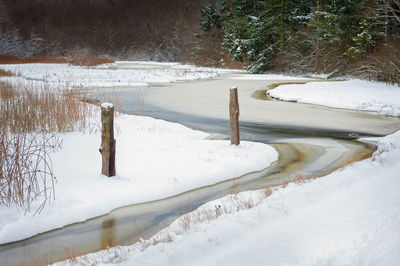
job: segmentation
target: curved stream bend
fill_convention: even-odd
[[[21,265],[53,263],[67,258],[71,255],[75,256],[96,251],[120,244],[132,244],[140,238],[148,238],[161,229],[167,226],[180,216],[197,208],[207,202],[224,196],[229,193],[233,193],[253,189],[260,189],[268,185],[277,185],[292,178],[297,174],[316,177],[327,174],[350,161],[360,160],[369,156],[375,149],[374,144],[357,142],[348,140],[314,139],[293,139],[280,142],[270,143],[279,153],[279,159],[272,165],[264,170],[244,175],[240,177],[190,191],[164,199],[127,206],[116,209],[106,215],[94,218],[84,222],[74,224],[38,235],[28,239],[0,246],[0,265]]]
[[[264,142],[274,146],[279,153],[279,160],[262,171],[251,173],[240,177],[190,191],[171,197],[150,202],[136,204],[116,209],[108,214],[41,234],[28,239],[0,246],[0,265],[42,264],[56,262],[69,257],[96,251],[119,244],[132,244],[140,237],[147,238],[168,225],[182,214],[193,210],[205,203],[231,193],[262,188],[268,185],[280,184],[298,174],[309,177],[323,176],[348,163],[369,157],[375,149],[374,144],[351,140],[351,135],[355,130],[360,136],[382,135],[394,128],[392,119],[388,119],[381,123],[378,116],[373,117],[369,114],[347,112],[336,114],[336,123],[338,117],[360,118],[355,125],[360,125],[362,121],[376,121],[372,126],[349,129],[342,123],[338,129],[324,126],[319,128],[314,124],[301,127],[298,121],[290,124],[290,120],[296,120],[296,114],[291,118],[284,111],[288,103],[281,103],[285,106],[277,111],[283,111],[282,117],[285,123],[275,123],[279,116],[279,112],[273,114],[278,116],[268,122],[262,119],[248,120],[241,123],[242,139]],[[196,84],[216,86],[221,82],[221,78],[205,81],[180,83],[154,87],[154,97],[149,97],[146,112],[150,116],[184,124],[190,127],[217,134],[211,136],[216,139],[226,138],[228,121],[219,116],[219,109],[209,102],[202,102],[202,97],[197,96],[202,107],[209,106],[208,113],[214,111],[217,115],[209,115],[199,116],[197,111],[180,106],[170,107],[183,95],[171,93],[177,85],[179,92],[182,88],[197,91]],[[139,97],[134,88],[130,90],[125,89],[121,90],[121,111],[127,113],[137,113],[144,110],[135,109],[132,103]],[[244,88],[246,93],[251,92],[248,97],[259,87],[253,82],[249,81],[246,86],[253,86],[252,90]],[[319,110],[309,106],[303,114],[309,115]],[[247,110],[249,101],[245,99],[241,114]],[[166,93],[170,95],[163,100],[167,103],[160,104],[160,97]],[[269,101],[272,107],[280,106],[279,102]],[[373,127],[384,124],[380,132]],[[324,115],[328,115],[331,110],[324,108]],[[296,113],[292,105],[288,111]],[[178,112],[180,107],[186,113]],[[178,97],[174,100],[170,101],[173,96]],[[244,117],[251,117],[247,113]],[[259,115],[255,118],[265,117]]]

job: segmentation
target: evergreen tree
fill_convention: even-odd
[[[305,63],[297,68],[308,68],[308,71],[323,72],[343,71],[348,62],[354,62],[360,60],[364,55],[373,51],[377,44],[387,37],[391,28],[387,25],[398,20],[400,23],[399,0],[304,0],[220,0],[204,5],[201,15],[201,24],[204,31],[220,31],[222,38],[222,47],[228,51],[235,60],[247,62],[249,72],[258,73],[277,68],[283,64],[287,65],[286,71],[296,67],[294,63],[300,60]]]

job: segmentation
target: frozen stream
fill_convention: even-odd
[[[310,105],[260,100],[251,96],[258,90],[265,90],[267,85],[277,81],[240,79],[239,74],[226,73],[216,78],[200,81],[154,84],[149,87],[118,88],[114,92],[120,96],[120,107],[122,112],[132,114],[141,114],[181,123],[190,127],[212,133],[214,139],[225,139],[229,133],[228,114],[228,99],[229,87],[235,85],[239,86],[239,97],[241,112],[241,133],[242,139],[268,143],[279,151],[279,160],[264,170],[233,179],[190,191],[168,198],[119,208],[106,215],[44,233],[28,239],[0,246],[0,265],[16,265],[45,264],[61,260],[71,255],[77,255],[95,251],[119,244],[132,244],[140,237],[147,238],[168,225],[179,216],[194,209],[207,202],[231,193],[252,189],[260,189],[268,184],[277,185],[299,174],[308,177],[323,176],[350,162],[360,160],[370,156],[375,149],[373,144],[354,140],[355,136],[369,136],[389,134],[399,127],[399,120],[370,113],[333,109]],[[107,89],[106,94],[111,92]]]

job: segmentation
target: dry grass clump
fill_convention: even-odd
[[[117,262],[121,262],[125,260],[125,255],[135,251],[137,247],[142,251],[148,248],[148,247],[157,245],[161,243],[166,243],[173,242],[175,237],[189,231],[196,225],[215,220],[223,214],[230,214],[238,212],[242,210],[250,209],[264,203],[266,198],[270,196],[276,188],[287,186],[290,183],[294,183],[298,184],[307,182],[308,178],[312,178],[306,176],[301,173],[297,173],[291,178],[290,178],[281,185],[267,185],[262,189],[247,195],[243,195],[238,193],[228,194],[213,206],[203,206],[192,212],[186,213],[184,206],[182,210],[184,214],[176,220],[176,224],[172,226],[172,229],[161,231],[149,239],[143,239],[138,236],[136,245],[129,249],[125,249],[122,251],[121,247],[116,247],[101,251],[104,254],[108,254],[119,253],[116,257],[122,259]],[[93,263],[93,256],[87,255],[82,257],[78,258],[77,263],[92,265]],[[113,262],[104,255],[105,259],[101,261],[104,263],[108,263]]]
[[[52,165],[49,153],[61,147],[61,141],[57,133],[78,130],[82,131],[90,126],[89,119],[93,110],[91,105],[80,102],[80,97],[77,92],[71,91],[56,92],[45,86],[21,85],[17,87],[7,82],[0,82],[0,205],[9,206],[13,204],[27,211],[31,210],[32,202],[40,198],[44,201],[35,211],[41,211],[54,194],[54,187],[55,177],[52,170]]]
[[[0,64],[17,64],[40,63],[62,64],[66,63],[74,65],[87,66],[94,66],[107,63],[114,63],[115,61],[111,59],[102,58],[88,57],[83,57],[61,58],[44,57],[26,58],[20,58],[20,57],[0,55]]]
[[[308,177],[305,177],[302,173],[298,173],[293,177],[295,178],[291,181],[297,184],[301,184],[306,182],[305,181],[310,179],[310,177],[306,178]]]
[[[88,254],[83,254],[71,252],[66,250],[64,255],[58,259],[57,265],[69,266],[76,265],[85,266],[89,266],[108,264],[120,264],[126,261],[129,256],[129,253],[133,251],[126,247],[117,246],[115,247],[99,251],[99,254],[94,253]],[[48,261],[51,261],[48,259],[44,259],[37,263],[33,264],[34,266],[39,265],[49,265]]]
[[[289,179],[285,180],[282,184],[282,187],[285,188],[288,184],[293,183],[297,184],[301,184],[305,183],[310,180],[314,179],[316,177],[310,176],[306,176],[301,173],[296,173],[294,176]]]
[[[181,216],[179,220],[179,222],[184,231],[188,231],[190,228],[190,226],[192,222],[192,218],[190,214],[186,214],[182,216]]]
[[[168,243],[173,242],[173,239],[170,233],[169,232],[161,231],[159,233],[147,240],[140,238],[138,242],[140,245],[140,249],[143,250],[144,250],[150,246],[154,246],[161,243]]]
[[[269,185],[268,185],[264,187],[261,191],[263,194],[265,198],[270,196],[272,193],[272,187]]]
[[[292,183],[299,184],[305,183],[313,177],[309,176],[306,176],[301,173],[296,173],[293,177],[286,180],[280,185],[273,186],[267,185],[257,193],[253,193],[249,195],[233,194],[228,194],[218,205],[214,205],[214,208],[210,207],[202,207],[194,212],[185,214],[179,218],[179,225],[183,231],[188,231],[192,225],[202,223],[208,221],[214,220],[223,214],[229,214],[256,207],[257,206],[264,202],[265,199],[271,195],[276,188],[281,187],[285,188],[288,184]]]
[[[0,77],[9,77],[16,76],[16,74],[11,71],[2,69],[1,67],[0,69]]]
[[[91,114],[94,108],[90,105],[81,102],[81,96],[78,92],[71,90],[64,90],[60,92],[56,92],[45,85],[41,86],[23,85],[22,84],[17,87],[8,82],[0,82],[0,119],[1,127],[11,132],[23,132],[27,133],[34,132],[68,132],[76,130],[85,130],[88,126],[88,118]]]

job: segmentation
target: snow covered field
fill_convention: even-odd
[[[349,80],[347,81],[338,81],[313,83],[288,85],[283,85],[271,90],[267,92],[269,96],[286,101],[294,101],[302,103],[308,103],[327,106],[329,107],[360,110],[367,111],[373,111],[393,116],[400,116],[400,91],[399,87],[376,82],[371,82],[360,80]]]
[[[265,144],[244,142],[239,146],[231,146],[229,142],[207,140],[208,134],[192,130],[181,125],[145,117],[119,115],[115,122],[116,128],[117,152],[116,157],[117,177],[109,178],[101,175],[101,157],[98,151],[100,144],[100,132],[82,133],[75,132],[62,135],[63,143],[62,149],[50,155],[57,180],[55,191],[57,197],[39,214],[29,213],[25,216],[23,211],[18,211],[14,206],[0,208],[0,244],[23,239],[49,230],[104,214],[118,207],[162,198],[178,194],[191,189],[211,184],[265,168],[278,158],[277,152],[271,147]],[[43,82],[57,86],[64,85],[81,87],[94,86],[120,86],[147,85],[147,82],[169,82],[177,80],[207,78],[214,76],[221,70],[197,67],[172,63],[142,62],[116,62],[116,63],[87,68],[62,64],[40,64],[0,65],[0,67],[18,73],[19,77],[3,78],[13,82],[28,82],[38,86]],[[91,118],[94,125],[100,125],[99,116]],[[34,210],[42,203],[40,199],[30,207]]]
[[[54,169],[54,173],[57,178],[56,189],[56,199],[51,201],[41,213],[34,216],[32,212],[25,215],[13,206],[0,208],[0,244],[25,238],[46,231],[107,213],[115,208],[131,204],[158,199],[178,194],[188,190],[237,177],[250,172],[264,169],[277,159],[277,152],[270,146],[258,143],[242,142],[240,146],[233,146],[227,141],[206,140],[208,134],[190,129],[181,125],[145,117],[126,115],[122,115],[116,118],[116,159],[117,177],[109,178],[101,175],[101,157],[98,150],[101,138],[99,130],[95,133],[69,133],[63,135],[63,146],[61,150],[51,154]],[[41,202],[40,200],[31,207],[35,210]]]
[[[192,80],[208,78],[216,76],[219,72],[227,70],[197,67],[189,65],[183,65],[175,63],[168,63],[146,62],[127,61],[123,62],[118,61],[113,64],[106,64],[93,67],[84,67],[65,64],[27,64],[5,65],[0,65],[0,68],[12,71],[21,76],[23,80],[34,81],[44,81],[53,86],[59,86],[76,88],[97,87],[106,87],[147,86],[149,82],[170,82],[182,80]]]
[[[399,265],[400,259],[400,195],[399,191],[400,187],[400,132],[378,139],[379,148],[372,158],[348,166],[325,177],[299,184],[292,183],[285,187],[273,188],[270,196],[266,198],[263,190],[230,195],[218,200],[208,203],[186,217],[182,217],[150,239],[128,247],[118,247],[85,256],[70,264],[75,265],[91,265],[96,262],[100,265],[111,265],[113,261],[120,265],[353,265]],[[246,206],[246,202],[252,202],[253,207],[249,209],[241,208],[237,212],[237,206]],[[221,205],[221,214],[215,209]],[[202,220],[199,216],[207,216]]]
[[[100,265],[118,263],[125,265],[358,265],[399,265],[400,261],[400,186],[400,131],[386,137],[369,139],[378,143],[378,150],[372,158],[348,166],[322,178],[281,187],[230,195],[204,205],[197,210],[182,217],[150,239],[128,247],[118,247],[85,256],[73,261],[59,264]],[[207,141],[207,134],[180,125],[145,117],[122,115],[116,118],[117,160],[117,177],[109,178],[100,175],[101,159],[99,152],[100,134],[67,133],[63,135],[63,149],[51,155],[57,181],[56,198],[38,215],[20,213],[13,207],[0,207],[0,243],[18,240],[52,229],[100,215],[120,206],[162,198],[265,168],[278,158],[276,151],[266,144],[244,142],[238,147],[232,146],[226,141]],[[174,64],[117,62],[119,70],[113,64],[91,68],[86,68],[64,65],[1,65],[0,68],[14,71],[22,76],[13,80],[33,81],[73,87],[144,86],[151,82],[161,82],[212,77],[222,70],[202,69]],[[311,103],[341,108],[374,111],[395,116],[400,114],[400,88],[356,80],[341,82],[323,82],[282,86],[270,91],[271,96],[285,100]],[[251,80],[250,75],[238,74],[233,80]],[[259,75],[256,80],[268,80],[267,76]],[[275,80],[291,79],[278,75]]]
[[[400,261],[400,168],[400,131],[384,137],[368,139],[377,142],[378,149],[371,158],[347,166],[323,178],[271,189],[272,195],[268,189],[230,195],[204,205],[194,212],[182,217],[150,239],[128,247],[118,247],[81,257],[77,261],[60,264],[99,265],[188,265],[386,265],[399,265]],[[355,109],[374,110],[393,115],[399,114],[400,102],[398,98],[399,88],[358,81],[310,84],[322,89],[307,90],[307,85],[296,85],[284,86],[283,92],[276,90],[275,97],[291,100],[297,96],[286,96],[298,89],[302,97],[302,101],[324,104],[313,99],[329,99],[335,107],[341,102],[347,102],[346,108]],[[366,86],[365,94],[361,89]],[[315,97],[315,91],[320,97]]]

